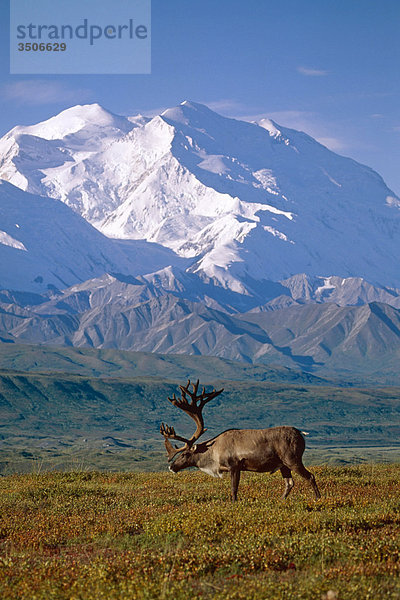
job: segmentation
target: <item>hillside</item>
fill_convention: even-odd
[[[110,279],[101,288],[75,289],[38,304],[26,306],[0,298],[0,338],[3,342],[118,349],[138,352],[211,356],[253,364],[278,365],[308,372],[318,376],[339,377],[345,380],[372,381],[394,385],[400,382],[397,364],[400,351],[400,310],[386,304],[375,302],[357,306],[339,306],[331,303],[297,304],[276,310],[262,310],[231,314],[216,308],[178,297],[171,293],[164,292],[159,295],[139,281],[126,284]]]
[[[213,377],[235,381],[264,381],[284,383],[307,383],[315,385],[328,384],[327,380],[302,371],[277,366],[255,365],[213,357],[135,352],[128,352],[110,349],[102,349],[59,347],[0,343],[0,370],[5,370],[56,375],[58,373],[88,377],[115,378],[154,377],[174,381],[197,377],[203,380]]]
[[[186,382],[184,378],[173,381],[152,377],[91,377],[59,373],[55,374],[33,373],[2,370],[0,374],[0,459],[2,473],[34,469],[38,463],[44,468],[69,468],[79,460],[82,464],[106,468],[147,469],[163,468],[165,464],[164,451],[159,429],[161,420],[173,424],[182,435],[191,434],[192,425],[187,416],[169,404],[167,397],[178,391],[178,384]],[[203,377],[201,383],[225,389],[224,393],[206,409],[205,417],[209,437],[229,428],[261,428],[284,424],[293,425],[310,432],[307,441],[308,452],[318,460],[323,456],[326,462],[347,461],[349,457],[371,455],[357,449],[376,447],[375,459],[393,454],[399,434],[400,388],[347,388],[299,383],[227,380],[212,374]],[[338,454],[336,447],[353,449]]]
[[[0,288],[41,293],[53,289],[63,289],[75,283],[81,282],[109,271],[113,272],[130,273],[132,261],[121,247],[103,235],[85,220],[62,203],[51,198],[42,197],[25,192],[5,181],[0,180]]]

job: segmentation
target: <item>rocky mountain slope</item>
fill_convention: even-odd
[[[0,340],[4,342],[17,342],[101,348],[114,348],[137,351],[214,356],[252,363],[275,364],[298,368],[312,372],[343,371],[381,365],[397,362],[400,351],[400,310],[383,303],[375,302],[354,306],[341,306],[331,303],[319,303],[297,304],[277,310],[253,310],[249,312],[231,313],[166,292],[160,293],[139,280],[124,281],[108,276],[93,282],[91,286],[80,284],[35,305],[25,303],[19,298],[0,293]]]

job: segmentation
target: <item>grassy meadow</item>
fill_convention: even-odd
[[[60,348],[0,345],[0,600],[160,600],[240,599],[253,600],[373,600],[400,599],[400,453],[399,436],[400,386],[375,385],[359,387],[347,382],[324,380],[288,369],[236,363],[210,357],[169,356]],[[257,428],[283,424],[294,425],[309,432],[305,460],[315,473],[323,498],[316,502],[310,489],[299,478],[287,501],[280,500],[284,485],[280,475],[242,474],[237,505],[229,501],[230,478],[215,480],[200,472],[168,473],[159,422],[163,419],[184,435],[194,433],[191,420],[166,400],[195,372],[204,384],[226,389],[208,408],[205,415],[209,438],[230,427]]]
[[[186,472],[175,476],[169,473],[56,472],[6,476],[0,479],[0,597],[4,600],[72,600],[229,599],[290,600],[332,598],[343,600],[362,600],[399,599],[400,592],[400,465],[371,465],[312,467],[324,498],[316,502],[308,486],[296,477],[296,486],[286,502],[282,501],[283,482],[279,473],[272,475],[242,474],[237,505],[229,501],[229,479],[215,480],[199,472]]]

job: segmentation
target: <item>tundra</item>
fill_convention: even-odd
[[[261,473],[267,472],[271,473],[280,470],[285,483],[283,498],[287,497],[293,487],[292,471],[296,473],[309,482],[318,500],[321,496],[314,475],[305,468],[301,460],[305,449],[305,442],[301,431],[291,426],[282,426],[265,429],[230,429],[209,440],[199,443],[195,443],[205,431],[202,412],[205,404],[223,392],[223,389],[206,393],[205,388],[198,394],[199,380],[191,384],[190,379],[186,386],[179,386],[182,395],[178,399],[175,394],[168,400],[175,406],[183,411],[195,421],[196,430],[190,439],[177,435],[174,428],[162,423],[159,432],[164,436],[170,469],[174,473],[189,467],[195,467],[214,477],[220,477],[228,471],[231,477],[231,491],[232,501],[236,501],[241,471],[251,471]],[[169,440],[175,440],[185,443],[180,447],[174,447]]]

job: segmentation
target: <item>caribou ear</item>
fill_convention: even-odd
[[[197,448],[197,444],[196,444],[192,446],[192,448],[195,452]]]

